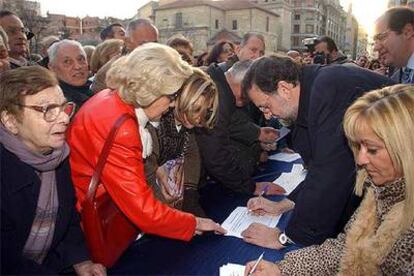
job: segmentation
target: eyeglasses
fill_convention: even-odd
[[[388,35],[390,32],[390,30],[388,30],[377,34],[373,36],[373,41],[376,42],[381,42],[385,40],[388,36]]]
[[[29,39],[33,38],[34,34],[27,28],[23,27],[9,27],[11,28],[7,28],[6,31],[8,35],[17,35],[18,33],[22,33],[26,35],[27,39]]]
[[[18,106],[32,109],[38,112],[43,113],[44,120],[47,122],[52,122],[56,120],[62,111],[70,118],[74,115],[75,111],[76,104],[73,102],[66,102],[60,105],[58,104],[52,104],[45,106],[30,105],[26,105],[16,104]]]
[[[178,96],[179,96],[179,92],[175,92],[174,94],[170,95],[168,95],[168,97],[170,101],[171,102],[175,101]]]

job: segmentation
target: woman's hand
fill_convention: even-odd
[[[97,263],[93,263],[93,262],[89,260],[76,264],[73,266],[77,275],[82,276],[106,276],[106,268],[102,265]]]
[[[222,228],[220,224],[217,223],[210,219],[204,218],[196,217],[196,229],[195,233],[200,236],[203,232],[208,231],[213,231],[217,234],[225,234],[227,231],[223,228]]]
[[[251,269],[252,269],[256,262],[257,261],[252,261],[246,264],[245,271],[244,275],[246,276],[250,275],[259,276],[259,275],[264,276],[268,276],[266,275],[273,276],[280,276],[281,272],[278,266],[274,263],[263,260],[261,261],[260,261],[256,267],[255,271],[251,274],[250,273]]]

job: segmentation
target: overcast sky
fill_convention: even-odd
[[[87,15],[92,16],[97,16],[101,17],[110,16],[116,17],[121,19],[133,17],[136,13],[137,9],[148,2],[150,0],[38,0],[41,4],[42,13],[44,14],[48,11],[52,13],[58,13],[73,16],[78,16],[82,17]],[[353,1],[353,12],[360,24],[370,33],[372,33],[373,24],[375,20],[380,14],[384,12],[387,6],[387,0],[340,0],[342,6],[347,10],[350,2]]]

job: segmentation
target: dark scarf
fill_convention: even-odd
[[[62,148],[53,150],[50,154],[44,155],[33,152],[16,136],[12,134],[0,124],[0,141],[6,149],[15,154],[22,162],[27,164],[34,168],[40,177],[41,183],[35,217],[32,225],[31,230],[23,250],[23,255],[27,258],[41,264],[47,255],[52,243],[53,238],[58,207],[59,206],[57,193],[56,182],[55,169],[66,159],[69,154],[69,148],[66,143]]]

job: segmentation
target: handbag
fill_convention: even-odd
[[[81,214],[82,224],[85,235],[87,245],[90,251],[92,261],[103,265],[108,268],[114,265],[114,264],[128,247],[137,237],[140,231],[118,208],[108,193],[104,193],[96,197],[96,192],[99,184],[101,175],[117,132],[122,124],[128,119],[134,117],[128,114],[123,114],[117,119],[106,140],[98,160],[96,168],[90,182],[86,198],[82,203]]]

